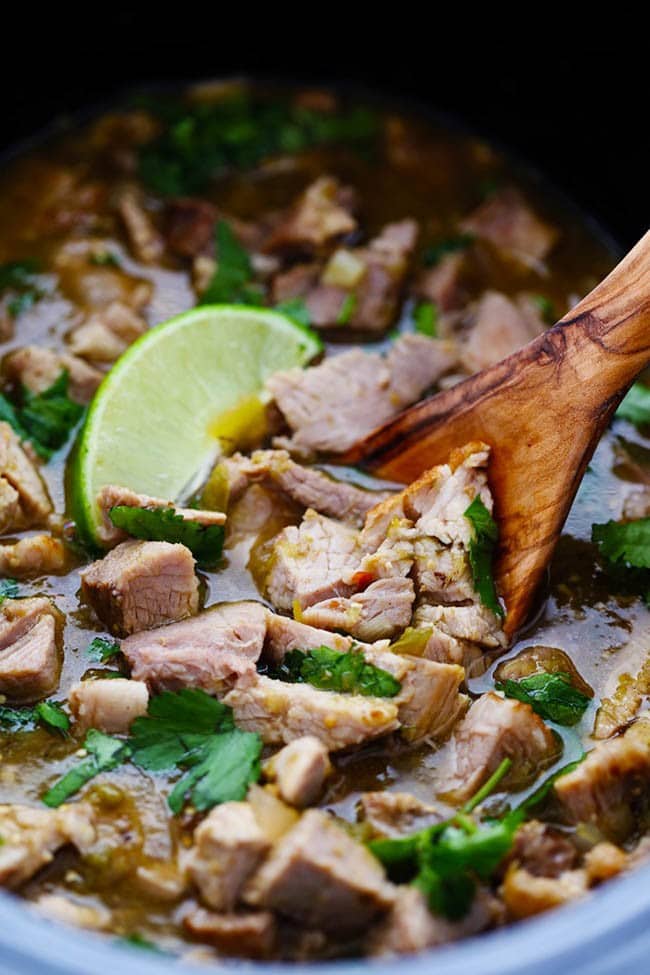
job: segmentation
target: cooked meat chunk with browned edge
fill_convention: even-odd
[[[475,701],[464,720],[456,727],[449,746],[449,753],[439,769],[438,792],[450,801],[461,802],[472,797],[506,757],[513,763],[500,785],[504,788],[521,788],[530,782],[543,768],[547,767],[560,757],[562,748],[561,742],[529,705],[515,700],[502,698],[489,691]]]
[[[97,497],[97,504],[102,517],[102,524],[98,536],[100,541],[106,545],[112,545],[124,540],[127,536],[125,532],[115,526],[110,519],[110,511],[113,507],[118,506],[149,508],[167,508],[188,521],[194,521],[203,526],[218,525],[223,525],[227,519],[223,512],[178,507],[172,502],[137,493],[127,488],[114,485],[107,485],[101,489]]]
[[[501,251],[508,253],[523,263],[535,267],[539,265],[550,252],[558,239],[559,235],[557,230],[540,219],[529,206],[520,192],[512,188],[505,188],[490,197],[460,223],[461,230],[488,241]]]
[[[470,312],[467,319],[469,333],[460,346],[460,359],[463,366],[469,373],[477,372],[500,361],[521,348],[546,329],[546,325],[538,308],[529,297],[522,295],[514,300],[499,292],[486,291]]]
[[[42,346],[27,345],[13,351],[3,359],[3,372],[10,383],[27,388],[32,393],[39,394],[52,386],[64,370],[68,375],[68,394],[72,400],[81,404],[88,404],[103,377],[103,373],[75,355],[58,352]]]
[[[233,709],[235,722],[241,729],[258,733],[266,745],[283,745],[306,735],[312,735],[320,739],[331,752],[379,738],[399,728],[398,707],[394,700],[319,690],[307,684],[291,684],[261,676],[250,686],[237,686],[222,699]]]
[[[139,681],[145,681],[152,691],[178,690],[184,687],[198,687],[210,693],[219,693],[238,682],[244,685],[255,681],[257,674],[255,666],[264,645],[268,612],[262,604],[254,602],[239,602],[212,607],[193,618],[135,634],[122,641],[121,648],[131,668],[132,677]]]
[[[363,846],[355,841],[323,811],[309,810],[303,814],[297,825],[282,837],[247,886],[245,897],[249,904],[276,911],[306,926],[343,934],[361,931],[375,918],[389,909],[395,899],[395,888],[388,883],[378,862]]]
[[[374,837],[393,838],[407,835],[443,820],[446,816],[441,809],[423,802],[409,792],[377,791],[375,792],[364,792],[359,799],[357,810],[360,820],[370,828]]]
[[[136,312],[141,312],[150,301],[155,290],[149,280],[127,273],[120,267],[97,263],[97,255],[111,253],[111,243],[92,238],[67,240],[56,251],[54,262],[62,290],[86,315],[117,302],[130,308]]]
[[[634,676],[626,672],[619,675],[613,692],[607,697],[602,698],[594,723],[593,737],[597,739],[609,738],[618,732],[624,730],[637,715],[642,704],[650,693],[650,657],[646,657],[640,668]]]
[[[424,894],[413,886],[399,886],[393,906],[386,918],[381,920],[370,932],[367,948],[369,954],[382,957],[413,953],[452,942],[477,934],[491,926],[498,917],[498,904],[497,899],[480,889],[467,915],[461,921],[451,921],[430,911]]]
[[[547,877],[556,877],[577,866],[579,859],[578,849],[565,834],[546,823],[535,820],[531,820],[522,824],[517,831],[508,858],[508,863],[514,863],[534,876]]]
[[[187,932],[197,940],[214,946],[220,954],[244,958],[264,959],[270,957],[276,938],[276,919],[270,911],[244,911],[229,913],[214,913],[201,908],[193,908],[183,917],[183,924]]]
[[[218,213],[216,208],[210,201],[198,198],[178,198],[170,201],[166,208],[165,219],[166,228],[165,235],[168,249],[179,256],[191,258],[203,253],[209,254],[212,250]]]
[[[512,918],[521,919],[541,913],[584,896],[588,889],[588,877],[583,869],[568,870],[555,877],[537,876],[524,869],[513,865],[508,870],[500,890],[503,901]]]
[[[395,637],[410,623],[415,593],[412,579],[398,577],[381,579],[370,584],[368,588],[349,597],[333,597],[310,606],[301,611],[301,619],[307,624],[328,629],[341,629],[360,640],[371,642],[378,639]]]
[[[456,252],[445,255],[435,266],[421,271],[414,281],[413,290],[419,298],[433,302],[442,315],[452,312],[457,311],[465,306],[469,300],[468,291],[464,284],[464,272],[466,261],[466,256],[464,252]]]
[[[263,770],[266,779],[275,783],[280,797],[291,806],[302,808],[315,804],[321,795],[326,780],[332,769],[327,748],[317,737],[307,735],[294,740],[274,754],[265,764]]]
[[[0,835],[3,841],[0,845],[0,885],[16,888],[30,878],[53,859],[55,853],[64,846],[71,844],[82,850],[92,844],[95,838],[93,807],[85,803],[76,803],[53,810],[40,809],[18,804],[0,805]]]
[[[91,564],[80,573],[83,597],[92,607],[101,621],[116,635],[127,635],[197,614],[199,601],[198,582],[194,572],[194,560],[190,551],[184,545],[153,541],[127,541],[120,544],[103,558]]]
[[[92,313],[83,324],[76,327],[68,336],[68,343],[74,355],[98,364],[111,364],[138,338],[147,330],[147,324],[144,318],[138,314],[128,305],[120,301],[114,301]]]
[[[45,574],[58,574],[64,572],[68,562],[64,543],[59,539],[47,534],[36,534],[21,538],[16,542],[0,544],[0,575],[15,576],[22,578],[36,577]]]
[[[145,264],[153,264],[161,258],[164,250],[163,240],[155,226],[151,214],[145,209],[142,196],[135,186],[127,186],[119,195],[117,202],[117,210],[123,222],[134,256]]]
[[[558,648],[539,645],[534,645],[525,648],[515,656],[508,659],[499,664],[495,671],[495,680],[502,681],[509,679],[519,681],[526,677],[542,673],[562,673],[568,675],[573,686],[588,697],[593,697],[593,689],[582,677],[569,655],[564,651]]]
[[[416,400],[446,372],[452,367],[456,360],[454,348],[448,343],[421,336],[410,335],[397,339],[385,357],[355,349],[325,360],[322,364],[305,369],[295,369],[274,374],[265,384],[292,432],[290,440],[281,440],[278,445],[299,453],[319,450],[332,453],[342,453],[392,416]]]
[[[574,770],[560,777],[555,784],[555,793],[571,822],[595,824],[604,835],[614,840],[625,840],[633,830],[639,815],[647,805],[648,787],[650,780],[650,719],[641,717],[619,737],[599,743]]]
[[[264,250],[268,252],[301,253],[319,253],[338,240],[354,231],[357,224],[352,212],[355,194],[349,187],[342,187],[338,180],[329,176],[322,176],[309,186],[279,222],[264,244]]]
[[[363,489],[347,481],[339,480],[323,471],[296,463],[285,450],[258,450],[249,457],[237,454],[225,459],[219,466],[227,483],[225,494],[228,502],[235,501],[252,482],[265,481],[272,483],[281,491],[302,506],[337,519],[353,526],[360,527],[368,511],[376,504],[389,496],[389,492]]]
[[[207,905],[220,911],[229,911],[238,903],[244,886],[270,848],[270,841],[258,822],[251,804],[244,802],[227,802],[214,808],[195,830],[192,848],[184,855],[184,867],[189,878],[197,887],[203,900]]]
[[[119,678],[80,681],[72,686],[68,693],[68,703],[75,720],[75,726],[80,731],[96,728],[109,734],[127,734],[133,721],[146,713],[149,697],[146,685],[139,681]]]
[[[49,515],[52,511],[52,505],[46,488],[35,466],[15,433],[8,423],[0,422],[0,483],[2,490],[0,497],[0,531],[6,533],[45,524]]]
[[[46,597],[33,597],[21,599],[5,599],[0,606],[0,693],[12,700],[29,701],[42,699],[57,687],[61,665],[59,648],[63,625],[63,615]]]
[[[362,247],[337,249],[324,267],[315,263],[298,265],[278,275],[273,281],[272,296],[275,302],[298,298],[303,299],[313,326],[319,328],[348,327],[356,331],[383,332],[394,323],[409,262],[417,241],[418,229],[415,221],[405,220],[386,225],[378,236]]]

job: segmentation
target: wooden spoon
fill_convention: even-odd
[[[495,568],[498,587],[508,609],[504,628],[510,637],[525,621],[532,599],[554,549],[585,470],[599,440],[619,402],[638,373],[650,362],[650,230],[604,281],[553,327],[506,359],[443,392],[419,402],[368,436],[343,458],[344,463],[361,463],[379,476],[407,484],[428,468],[445,461],[453,448],[475,439],[491,445],[490,478],[501,535]]]

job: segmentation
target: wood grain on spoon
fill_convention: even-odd
[[[496,564],[497,582],[507,608],[506,632],[512,636],[525,620],[536,589],[550,559],[589,460],[617,405],[636,376],[650,361],[650,230],[607,278],[551,329],[508,358],[443,392],[422,401],[374,432],[345,455],[345,463],[361,463],[380,476],[407,484],[432,465],[445,461],[453,448],[473,440],[482,440],[492,447],[490,478],[501,539]]]

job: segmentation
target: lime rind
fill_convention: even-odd
[[[79,532],[85,543],[96,546],[100,515],[95,501],[100,487],[111,482],[146,494],[177,500],[192,478],[205,468],[205,476],[219,451],[219,440],[211,432],[218,424],[219,416],[263,390],[264,382],[276,371],[306,364],[322,350],[322,341],[308,327],[272,309],[235,305],[199,306],[149,330],[126,351],[103,380],[91,404],[77,444],[72,475],[72,508]]]

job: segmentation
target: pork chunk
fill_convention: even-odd
[[[3,486],[6,505],[8,498],[12,514],[3,516],[5,532],[13,531],[44,524],[52,510],[52,505],[44,484],[36,468],[21,445],[20,440],[8,423],[0,422],[0,482]]]
[[[20,805],[0,805],[0,835],[3,841],[0,845],[0,884],[12,888],[18,887],[51,861],[58,850],[70,843],[80,849],[87,848],[95,839],[94,816],[92,807],[85,803],[77,803],[50,810]]]
[[[148,328],[144,318],[133,310],[129,305],[119,301],[113,301],[90,315],[85,322],[74,329],[68,337],[68,342],[73,355],[97,364],[112,364]]]
[[[79,731],[95,728],[109,734],[127,734],[133,721],[147,712],[148,694],[146,685],[138,681],[119,678],[82,681],[73,685],[68,692],[68,702]]]
[[[571,821],[577,823],[593,823],[608,837],[615,840],[625,839],[635,827],[639,810],[645,808],[650,780],[650,719],[641,717],[621,736],[599,743],[574,770],[560,777],[555,784],[555,792]]]
[[[351,203],[354,197],[349,188],[343,188],[335,178],[328,176],[322,176],[309,186],[296,202],[265,243],[264,250],[271,253],[280,252],[318,253],[333,242],[350,233],[356,229],[356,221],[351,213]]]
[[[88,404],[103,377],[103,373],[77,356],[58,352],[42,346],[31,345],[18,348],[7,355],[3,361],[3,372],[12,383],[26,387],[31,393],[38,394],[43,392],[54,384],[62,372],[66,371],[69,377],[68,392],[71,399],[81,404]]]
[[[445,818],[442,810],[422,802],[410,793],[385,791],[364,792],[360,798],[357,809],[361,820],[371,828],[375,837],[392,838],[404,836],[441,821]]]
[[[325,781],[332,770],[327,749],[319,739],[313,736],[305,736],[296,739],[288,744],[269,759],[264,766],[264,774],[267,779],[275,782],[281,798],[290,805],[300,809],[314,804],[321,794]]]
[[[238,602],[212,607],[193,618],[132,635],[122,642],[121,648],[131,668],[132,677],[138,681],[145,681],[152,691],[178,690],[184,687],[198,687],[209,693],[217,693],[225,690],[236,682],[244,685],[256,679],[255,664],[260,656],[264,642],[268,611],[258,602]]]
[[[226,802],[214,808],[195,830],[193,845],[185,858],[184,866],[189,879],[198,887],[203,901],[209,906],[221,911],[230,911],[239,900],[244,885],[269,850],[270,842],[258,823],[251,805],[244,802]]]
[[[45,574],[55,574],[65,571],[67,558],[64,543],[59,539],[47,534],[35,534],[20,539],[14,543],[0,544],[0,575],[15,576],[22,578],[26,578],[38,576]]]
[[[43,596],[23,599],[7,599],[2,604],[0,615],[0,692],[13,700],[28,701],[41,699],[53,691],[57,686],[61,664],[59,650],[63,619],[62,615],[48,599]]]
[[[98,535],[100,541],[106,545],[111,545],[123,540],[127,537],[126,533],[114,525],[109,516],[111,508],[118,506],[150,508],[169,508],[177,515],[188,521],[194,521],[203,526],[222,525],[226,522],[226,516],[222,512],[176,507],[172,502],[137,493],[127,488],[114,485],[107,485],[102,488],[97,497],[97,504],[102,517],[101,529]]]
[[[145,264],[154,264],[161,258],[164,248],[162,239],[155,226],[151,216],[144,207],[143,202],[136,188],[129,186],[122,191],[117,203],[117,208],[125,227],[134,256]]]
[[[531,300],[524,295],[515,300],[495,291],[486,291],[478,302],[469,318],[470,330],[468,338],[462,343],[460,356],[463,367],[469,372],[477,372],[500,361],[524,346],[547,328],[538,309]]]
[[[263,959],[269,957],[272,951],[276,936],[276,920],[270,911],[243,911],[223,914],[199,909],[190,910],[183,919],[185,930],[196,939],[214,946],[222,954],[235,957]]]
[[[501,783],[504,788],[521,788],[543,769],[558,759],[561,752],[561,743],[529,705],[488,692],[480,697],[472,706],[467,715],[455,730],[450,745],[450,753],[439,769],[439,793],[455,802],[461,802],[471,797],[508,756],[513,764]]]
[[[412,579],[397,577],[376,580],[366,589],[349,597],[334,597],[312,605],[301,611],[301,620],[307,624],[328,629],[341,629],[359,639],[369,642],[385,638],[392,638],[401,632],[410,622],[415,594]]]
[[[80,573],[83,597],[92,607],[101,621],[116,635],[127,635],[196,614],[198,607],[198,582],[194,572],[194,560],[190,551],[184,545],[153,541],[128,541],[120,544],[102,559],[93,563]]]
[[[387,734],[399,727],[397,706],[392,699],[337,693],[319,690],[308,684],[292,684],[260,676],[254,684],[244,687],[237,686],[223,698],[225,704],[233,708],[235,723],[244,730],[258,732],[266,745],[283,745],[306,735],[313,735],[323,742],[329,751],[334,751],[363,743]]]
[[[386,881],[382,867],[362,845],[356,842],[325,813],[319,810],[308,810],[301,818],[297,825],[281,838],[266,861],[251,880],[246,891],[246,901],[251,904],[276,911],[306,926],[343,934],[363,930],[373,919],[387,910],[395,900],[394,888]]]
[[[294,452],[319,451],[342,453],[404,407],[415,401],[453,365],[456,357],[453,347],[448,343],[422,337],[407,336],[396,340],[387,358],[355,349],[328,359],[316,366],[277,373],[267,380],[267,387],[292,431],[287,447]]]
[[[519,191],[512,188],[506,188],[490,197],[471,214],[462,221],[460,230],[487,240],[497,248],[511,255],[523,263],[533,266],[539,266],[558,240],[558,231],[540,219],[529,206]]]

